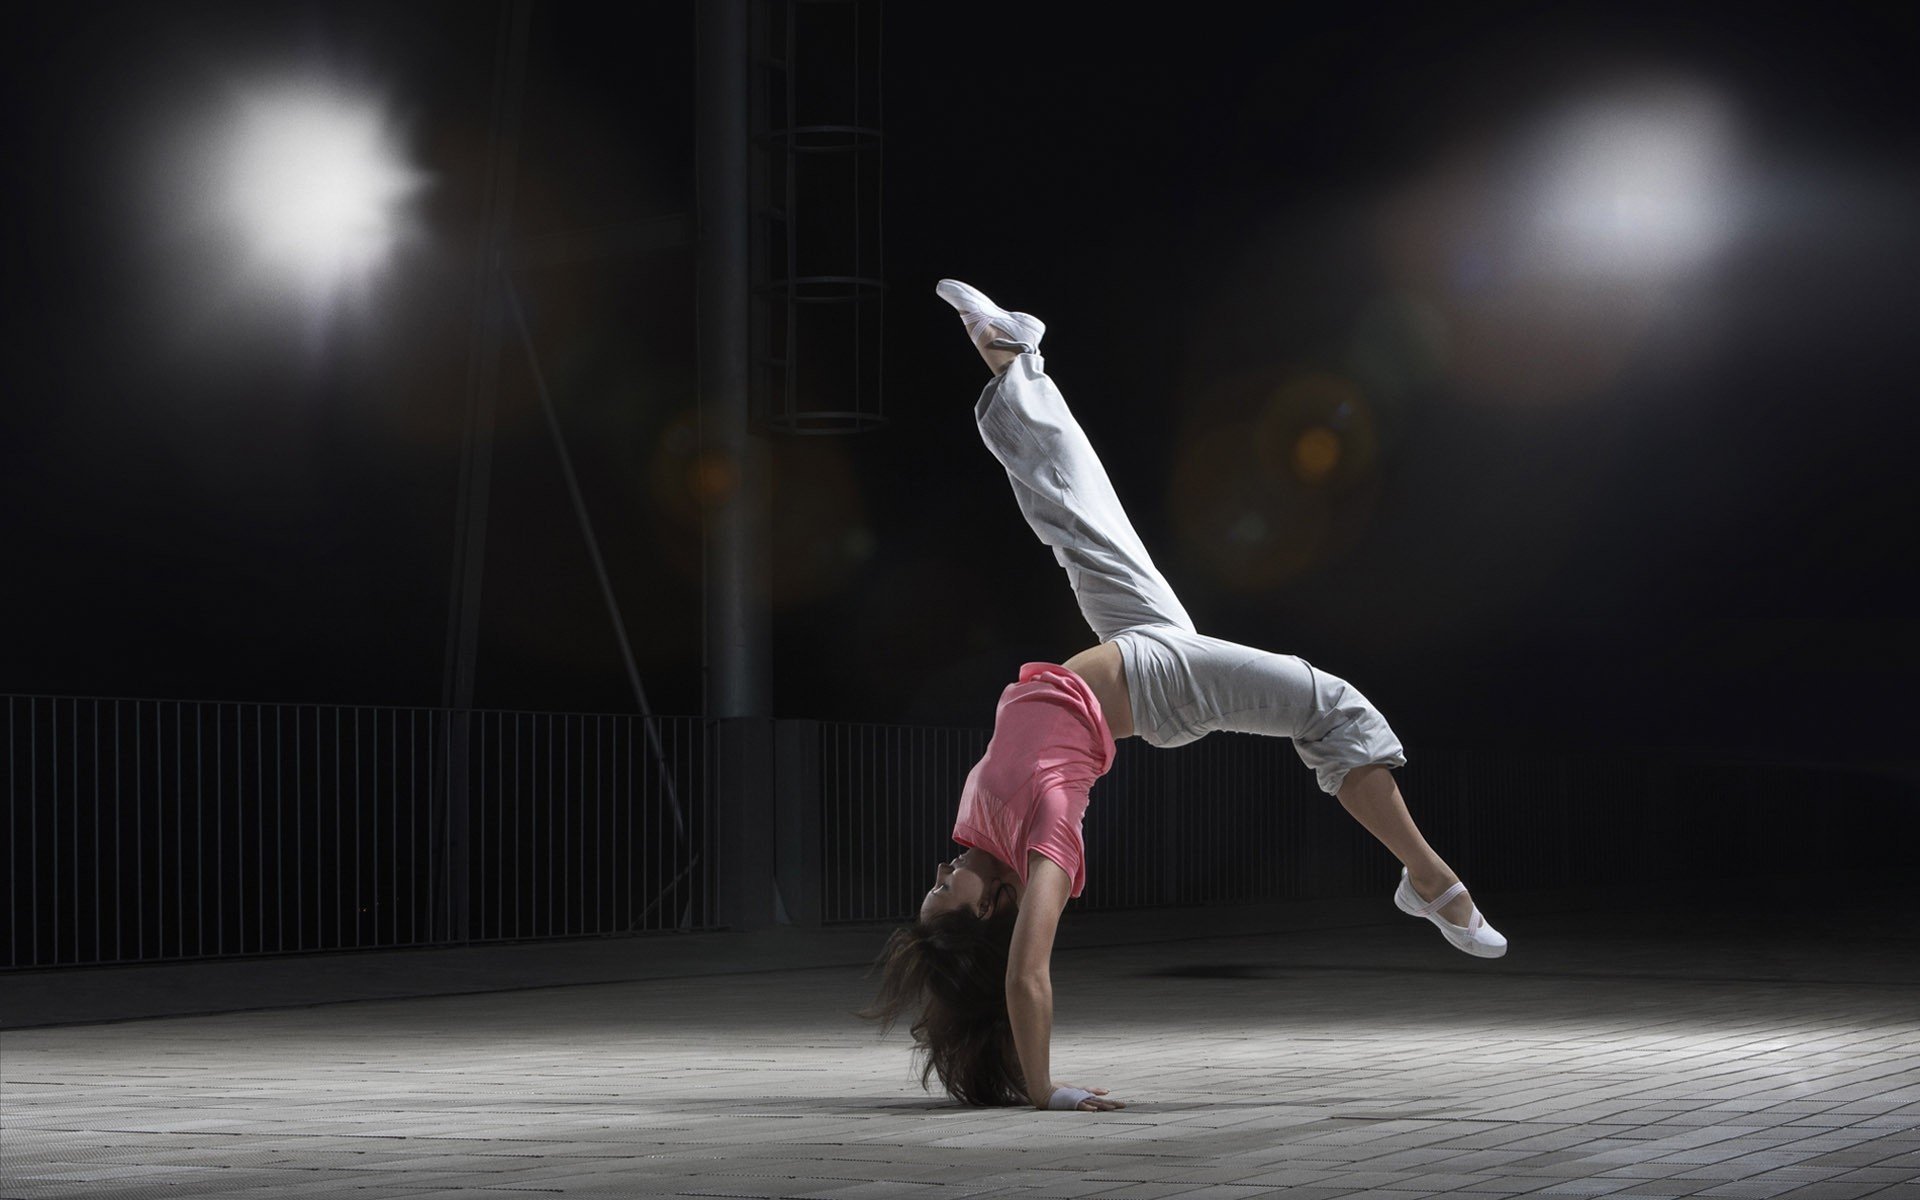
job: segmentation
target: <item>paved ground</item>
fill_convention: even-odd
[[[842,966],[8,1031],[0,1036],[0,1191],[4,1197],[331,1196],[1137,1197],[1536,1196],[1920,1197],[1920,947],[1913,913],[1871,899],[1797,918],[1768,899],[1742,910],[1646,911],[1626,918],[1542,913],[1501,921],[1515,951],[1497,964],[1465,959],[1406,917],[1366,926],[1062,951],[1056,962],[1056,1078],[1109,1087],[1132,1107],[1108,1114],[963,1109],[918,1089],[898,1030],[886,1040],[846,1014],[870,997],[859,971]]]

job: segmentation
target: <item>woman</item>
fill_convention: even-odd
[[[1394,901],[1405,912],[1431,920],[1454,947],[1483,958],[1504,955],[1507,941],[1483,919],[1454,872],[1428,845],[1412,822],[1389,768],[1405,764],[1401,745],[1380,713],[1352,686],[1299,660],[1200,635],[1136,536],[1095,453],[1046,372],[1038,350],[1045,326],[1027,313],[1007,312],[967,284],[944,279],[935,291],[958,311],[974,344],[994,374],[974,408],[982,438],[1006,469],[1025,519],[1065,570],[1100,644],[1059,664],[1027,663],[999,700],[993,739],[965,782],[953,836],[965,851],[938,868],[915,925],[894,932],[876,964],[884,972],[880,997],[862,1015],[890,1024],[916,1003],[923,1012],[912,1028],[917,1051],[927,1056],[921,1082],[937,1071],[948,1093],[965,1103],[1099,1111],[1125,1107],[1104,1090],[1061,1084],[1050,1075],[1050,954],[1061,911],[1086,883],[1081,824],[1092,784],[1111,767],[1116,739],[1138,735],[1157,748],[1181,745],[1220,729],[1288,737],[1320,783],[1404,864]]]

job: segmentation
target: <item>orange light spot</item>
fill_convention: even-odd
[[[1304,482],[1317,483],[1327,478],[1339,464],[1341,453],[1341,443],[1338,435],[1328,428],[1316,426],[1305,430],[1295,442],[1293,459],[1296,472]]]
[[[704,504],[716,504],[724,501],[734,492],[737,482],[736,473],[731,462],[721,456],[709,453],[696,457],[688,468],[688,485],[695,498]]]

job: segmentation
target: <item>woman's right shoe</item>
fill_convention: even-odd
[[[1002,309],[976,288],[957,280],[943,279],[936,285],[936,294],[956,309],[977,349],[986,357],[990,349],[1004,351],[1023,346],[1030,351],[1037,351],[1045,330],[1045,324],[1030,314],[1009,311]]]
[[[1457,882],[1430,901],[1422,901],[1411,884],[1407,869],[1403,867],[1399,883],[1394,896],[1395,906],[1410,915],[1425,917],[1439,928],[1450,944],[1473,956],[1495,958],[1505,955],[1508,941],[1486,921],[1476,906],[1472,907],[1466,927],[1454,925],[1438,915],[1438,911],[1467,889],[1463,883]]]

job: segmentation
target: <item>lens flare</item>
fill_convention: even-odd
[[[1286,474],[1309,486],[1350,484],[1369,472],[1375,452],[1374,421],[1365,396],[1351,379],[1331,371],[1314,371],[1290,377],[1274,389],[1256,420],[1255,448],[1263,468],[1270,473]]]
[[[1341,455],[1340,437],[1332,430],[1324,427],[1315,427],[1302,432],[1294,445],[1294,467],[1304,482],[1319,483],[1328,477],[1338,465]]]
[[[733,460],[716,452],[706,451],[695,456],[688,467],[686,480],[688,490],[703,506],[714,507],[724,503],[735,493],[739,480],[738,469]]]

